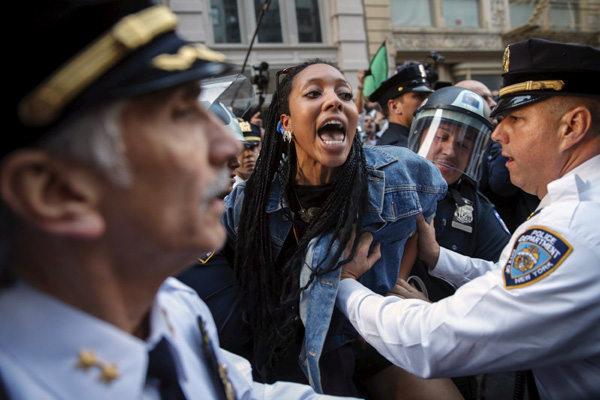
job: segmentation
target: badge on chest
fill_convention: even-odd
[[[473,202],[467,199],[463,199],[463,205],[456,204],[456,208],[454,214],[451,226],[455,228],[472,234],[473,228],[472,226],[474,218],[473,216],[474,212]]]

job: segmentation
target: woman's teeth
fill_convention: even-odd
[[[337,121],[327,121],[319,130],[319,135],[325,144],[331,146],[335,146],[343,144],[345,140],[344,126],[341,122]]]

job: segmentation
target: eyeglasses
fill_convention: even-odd
[[[289,67],[281,70],[276,73],[276,85],[275,92],[277,93],[278,97],[279,98],[280,98],[280,94],[279,90],[280,86],[280,75],[285,75],[292,71],[296,69],[296,68],[294,65],[293,67]]]

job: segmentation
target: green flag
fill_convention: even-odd
[[[382,82],[386,80],[388,76],[388,59],[387,54],[386,43],[385,40],[374,56],[370,64],[369,69],[370,74],[365,77],[364,82],[363,92],[365,96],[368,96],[378,88]]]

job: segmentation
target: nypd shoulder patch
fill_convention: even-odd
[[[509,235],[511,235],[511,233],[501,217],[499,213],[495,210],[493,210],[493,212],[496,218],[504,231]]]
[[[515,244],[509,259],[504,269],[505,288],[509,289],[518,288],[532,284],[544,278],[557,268],[569,255],[572,251],[572,246],[563,238],[554,232],[542,227],[532,227],[522,234],[516,239]]]

